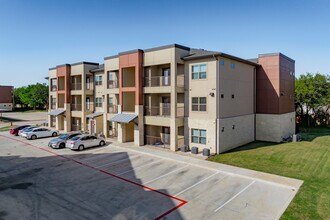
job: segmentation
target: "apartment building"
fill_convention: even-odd
[[[92,133],[101,133],[120,142],[132,142],[135,146],[150,145],[163,146],[175,151],[182,145],[194,146],[201,150],[205,148],[210,149],[211,153],[221,153],[255,140],[262,140],[280,142],[282,138],[295,133],[294,90],[294,69],[295,61],[280,53],[264,54],[255,59],[247,60],[220,52],[189,48],[178,44],[164,46],[142,50],[141,49],[123,52],[104,58],[104,64],[85,62],[61,65],[49,69],[50,100],[49,124],[63,131],[83,130]]]
[[[12,111],[14,107],[13,92],[13,86],[1,86],[0,84],[0,111]]]

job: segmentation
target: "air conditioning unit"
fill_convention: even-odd
[[[191,153],[194,154],[198,154],[198,147],[192,147],[191,149]]]
[[[181,152],[188,152],[189,151],[189,147],[187,145],[183,145],[179,147]]]
[[[206,148],[204,148],[203,151],[203,156],[210,156],[210,149]]]

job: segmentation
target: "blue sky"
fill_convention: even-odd
[[[120,0],[113,1],[57,0],[0,0],[0,85],[7,85],[22,86],[38,82],[45,82],[44,77],[48,75],[48,68],[61,64],[83,61],[102,62],[105,56],[114,55],[119,52],[139,48],[143,49],[175,43],[195,48],[201,48],[220,51],[244,58],[253,58],[262,53],[281,52],[296,60],[296,74],[311,72],[320,72],[324,74],[330,74],[330,1],[324,0],[312,0],[308,1],[300,0],[252,0],[248,1],[230,0],[203,0],[199,1],[169,0],[136,1]]]

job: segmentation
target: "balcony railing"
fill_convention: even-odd
[[[71,86],[71,90],[81,90],[82,88],[82,84],[80,83],[72,83]]]
[[[82,109],[82,105],[80,104],[72,104],[71,106],[71,110],[74,111],[81,111]]]
[[[72,124],[71,126],[71,130],[74,131],[80,131],[81,130],[81,126],[76,124]]]
[[[160,137],[148,135],[145,135],[145,142],[147,145],[151,145],[159,147],[168,148],[170,148],[170,134],[161,133],[160,136]]]
[[[52,85],[51,87],[51,91],[56,91],[57,90],[57,86],[56,85]]]
[[[156,107],[153,106],[149,107],[151,106],[146,106],[145,109],[145,115],[148,116],[162,116],[167,117],[171,115],[171,113],[170,104],[166,103],[162,103],[164,104],[160,107],[156,106]]]
[[[98,85],[102,85],[102,81],[95,81],[95,85],[98,86]]]
[[[108,108],[108,113],[118,113],[118,106],[116,105],[109,105]]]
[[[109,89],[118,88],[118,81],[112,80],[108,80],[107,84],[107,88]]]
[[[144,86],[147,87],[153,87],[166,86],[170,86],[171,84],[171,80],[170,76],[154,76],[152,77],[145,77],[144,80]]]

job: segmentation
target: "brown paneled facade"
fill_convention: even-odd
[[[271,54],[259,55],[258,62],[261,66],[257,69],[256,80],[256,107],[257,113],[268,114],[281,114],[295,111],[294,110],[294,79],[295,81],[294,71],[295,61],[279,53]]]
[[[60,94],[64,94],[64,103],[70,103],[70,82],[71,66],[68,64],[64,64],[66,65],[57,66],[56,69],[56,74],[58,87],[57,92],[57,100],[59,100],[59,96]]]

